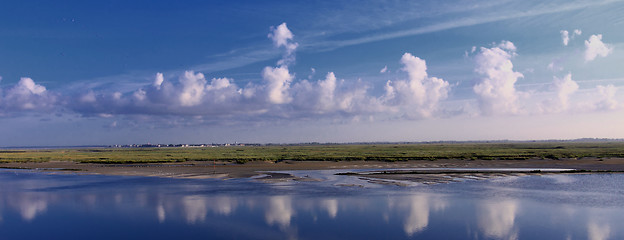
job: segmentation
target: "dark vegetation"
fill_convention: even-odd
[[[72,161],[86,163],[122,164],[129,163],[157,163],[199,161],[224,161],[240,163],[245,163],[251,161],[271,161],[276,162],[288,160],[297,161],[396,161],[427,160],[434,161],[440,159],[486,160],[567,159],[596,158],[624,158],[624,142],[591,142],[587,143],[575,142],[520,142],[518,143],[443,143],[397,144],[325,145],[285,145],[255,146],[211,147],[173,148],[109,148],[87,149],[31,150],[12,150],[0,151],[0,163],[21,162]]]

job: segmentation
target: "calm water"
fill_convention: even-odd
[[[428,186],[398,187],[367,184],[351,177],[334,176],[332,171],[295,172],[299,175],[308,175],[327,180],[322,182],[294,182],[274,184],[261,183],[251,180],[184,180],[138,177],[123,177],[80,175],[60,175],[11,170],[0,170],[0,239],[256,239],[624,239],[624,174],[534,176],[516,177]],[[340,187],[335,184],[361,184],[365,187]]]

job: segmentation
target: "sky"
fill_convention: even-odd
[[[141,143],[221,143],[244,142],[265,143],[508,140],[530,140],[596,138],[624,138],[624,0],[543,0],[355,1],[8,1],[0,3],[0,147],[31,146],[105,145]]]

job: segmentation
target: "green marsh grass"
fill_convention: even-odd
[[[281,145],[259,146],[199,147],[179,148],[113,148],[79,149],[27,150],[10,150],[0,151],[0,163],[21,162],[71,161],[85,163],[119,164],[140,163],[168,163],[194,161],[226,161],[240,163],[244,163],[252,161],[268,161],[277,162],[286,160],[299,161],[396,161],[454,159],[471,160],[516,160],[539,159],[577,159],[590,157],[595,158],[624,158],[624,142],[600,142],[592,143],[570,142],[520,142],[518,143],[431,143],[409,144],[368,144],[352,145],[348,144],[324,145]]]

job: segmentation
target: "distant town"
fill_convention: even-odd
[[[582,138],[578,139],[571,139],[565,140],[561,139],[541,140],[501,140],[467,141],[433,141],[411,142],[361,142],[339,143],[329,143],[331,142],[323,143],[316,142],[296,143],[240,143],[236,142],[232,143],[221,143],[199,144],[151,144],[153,143],[139,144],[111,145],[107,146],[111,148],[165,148],[169,147],[171,148],[176,147],[180,148],[201,147],[219,147],[242,146],[268,146],[281,145],[285,146],[308,145],[355,145],[378,144],[442,144],[465,143],[515,143],[538,142],[622,142],[624,139],[596,138]],[[102,147],[107,147],[105,146],[99,146]]]
[[[116,145],[112,145],[108,147],[117,148],[158,148],[177,147],[181,148],[192,147],[217,147],[240,146],[260,146],[265,144],[242,143],[238,143],[234,142],[236,143],[223,143],[219,144],[215,143],[207,144],[153,144],[149,143],[145,144],[138,144]]]

